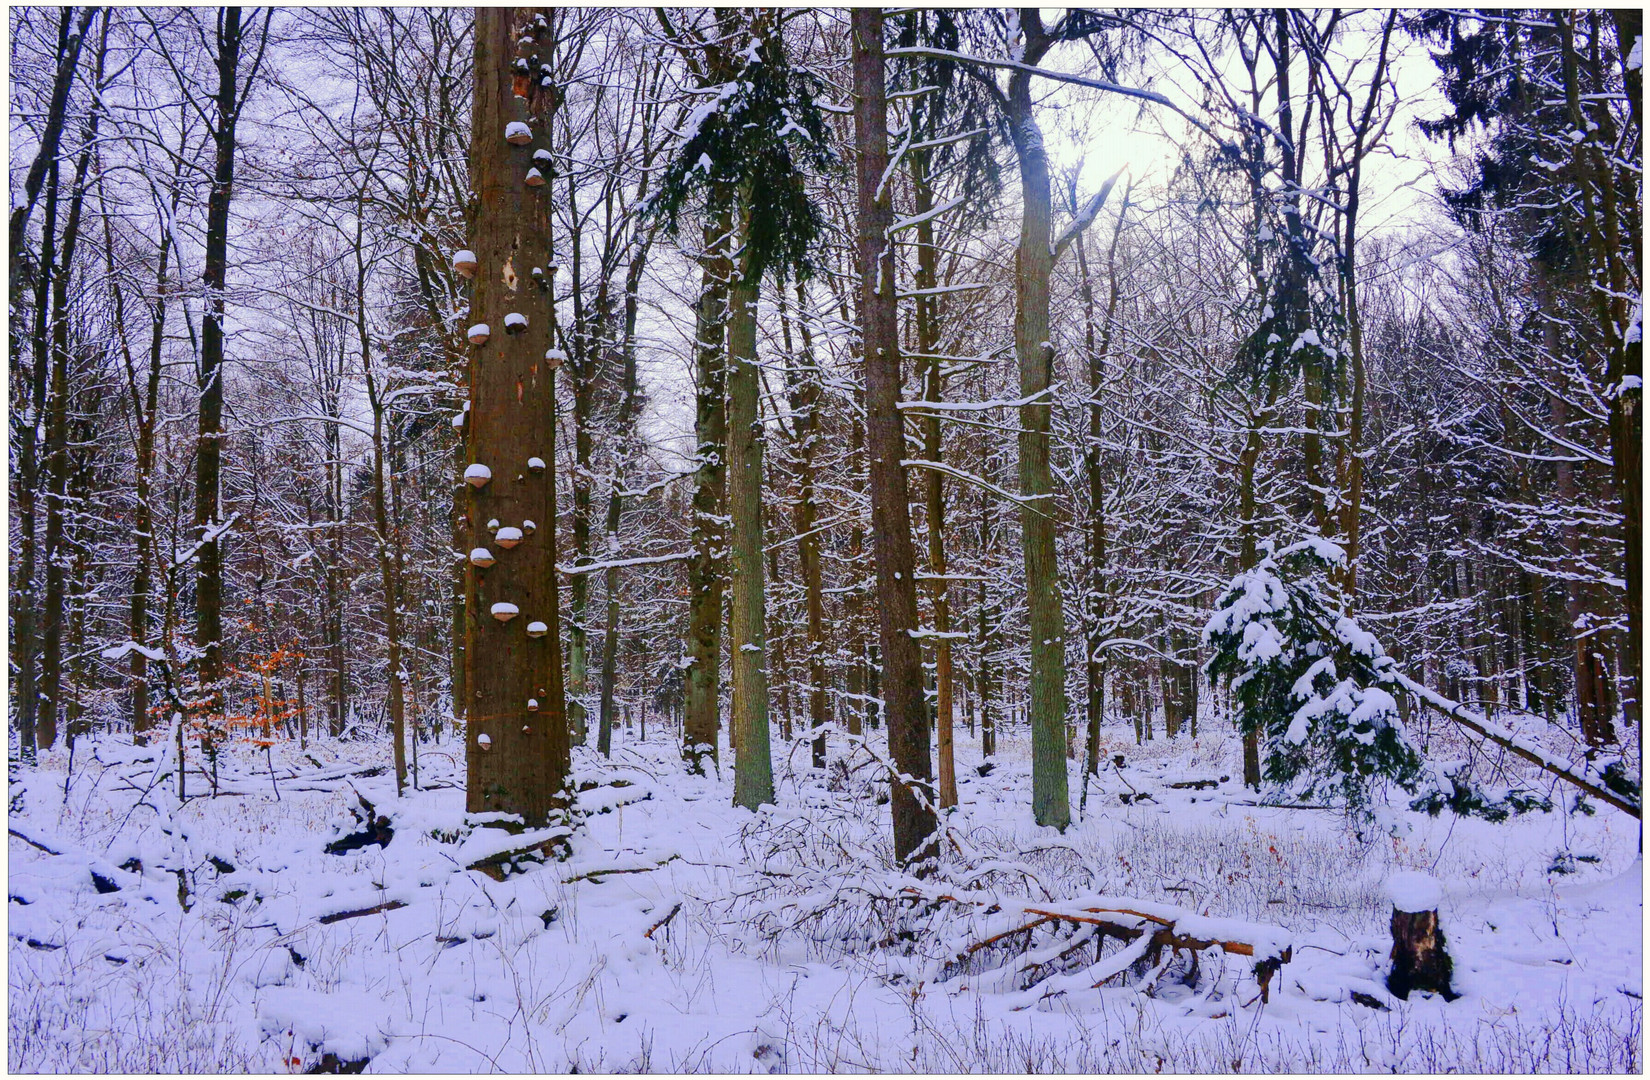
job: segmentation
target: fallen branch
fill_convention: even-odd
[[[329,914],[319,917],[318,922],[323,925],[335,923],[340,921],[382,913],[402,908],[407,906],[403,901],[393,900],[367,908],[351,910]]]
[[[481,872],[496,881],[503,881],[507,875],[506,867],[513,867],[517,859],[530,858],[536,862],[557,857],[558,847],[564,850],[568,834],[563,830],[554,835],[539,838],[529,843],[490,854],[468,864],[465,869]]]
[[[1223,776],[1218,780],[1212,779],[1186,780],[1170,783],[1166,785],[1169,789],[1189,790],[1207,790],[1217,788],[1220,784],[1229,780],[1229,776]]]
[[[9,834],[42,851],[49,855],[58,856],[64,853],[53,849],[45,844],[26,835],[14,828],[9,828]]]
[[[655,932],[668,924],[681,909],[682,904],[679,900],[665,916],[657,921],[644,933],[644,937],[651,940]]]
[[[1252,958],[1262,1001],[1269,1001],[1270,978],[1293,957],[1287,932],[1275,927],[1210,918],[1176,906],[1148,901],[1109,902],[1098,898],[1058,905],[1027,903],[1001,912],[1014,923],[1007,929],[995,931],[957,952],[956,964],[1021,933],[1028,935],[1028,948],[1014,974],[1049,966],[1098,933],[1101,938],[1110,937],[1129,943],[1124,951],[1106,961],[1098,960],[1083,973],[1097,987],[1143,959],[1156,966],[1164,949],[1195,955],[1218,945],[1224,953]],[[1075,942],[1060,942],[1057,953],[1039,956],[1029,952],[1029,936],[1034,930],[1052,923],[1095,928]],[[925,899],[994,907],[1001,903],[996,898],[945,895],[925,895]],[[924,890],[908,886],[906,893],[924,897]],[[1055,973],[1050,972],[1031,981],[1039,982]]]
[[[647,873],[660,869],[681,857],[679,854],[673,854],[656,865],[633,867],[609,868],[598,868],[565,879],[565,883],[569,884],[581,881],[590,881],[594,883],[600,883],[600,879],[607,876],[625,874]]]

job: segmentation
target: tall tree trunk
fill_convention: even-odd
[[[46,522],[44,536],[45,587],[42,614],[41,652],[37,736],[40,748],[50,749],[58,739],[58,718],[62,712],[63,623],[66,616],[64,530],[64,512],[69,466],[67,447],[68,369],[67,315],[59,305],[66,304],[64,283],[69,275],[72,240],[66,227],[63,263],[53,278],[54,307],[50,374],[45,423]]]
[[[979,616],[979,655],[976,682],[980,716],[980,739],[982,756],[989,759],[996,753],[996,712],[993,707],[993,694],[996,687],[991,654],[996,645],[995,627],[999,616],[990,592],[989,574],[984,574],[980,583]],[[982,568],[988,564],[992,534],[986,495],[982,490],[979,494],[979,551]]]
[[[1085,768],[1088,775],[1098,775],[1100,730],[1103,723],[1106,664],[1101,652],[1107,614],[1108,541],[1105,488],[1102,468],[1101,441],[1103,430],[1102,396],[1105,382],[1106,367],[1120,295],[1116,259],[1129,201],[1126,194],[1107,253],[1108,301],[1098,344],[1095,339],[1094,297],[1092,279],[1082,234],[1075,237],[1080,279],[1080,290],[1085,312],[1085,349],[1089,363],[1088,440],[1083,457],[1090,498],[1089,571],[1085,602],[1086,641],[1087,729]]]
[[[1355,596],[1362,537],[1361,525],[1364,485],[1364,456],[1361,450],[1364,438],[1366,377],[1363,324],[1356,263],[1362,167],[1368,149],[1374,114],[1385,81],[1389,42],[1396,23],[1396,12],[1390,12],[1383,25],[1380,50],[1347,165],[1347,185],[1339,266],[1350,353],[1351,404],[1346,437],[1339,443],[1346,489],[1340,508],[1341,516],[1340,528],[1347,559],[1341,582],[1348,607]]]
[[[817,500],[815,454],[820,428],[819,406],[821,385],[807,314],[806,289],[797,282],[798,326],[802,345],[801,370],[792,369],[795,374],[789,403],[792,412],[796,442],[795,461],[798,477],[798,497],[794,513],[799,568],[803,581],[806,613],[810,726],[817,733],[812,744],[812,766],[818,770],[826,767],[827,744],[823,730],[827,720],[823,579]]]
[[[949,604],[949,586],[944,534],[945,508],[942,472],[934,468],[926,471],[925,505],[933,619],[935,670],[935,703],[934,722],[938,754],[939,807],[955,807],[958,801],[954,754],[954,681]],[[925,369],[924,399],[937,402],[943,399],[943,377],[939,355],[938,297],[932,293],[916,298],[916,344]],[[932,218],[917,224],[917,264],[915,285],[919,291],[936,289],[938,256]],[[928,179],[927,151],[918,151],[911,160],[916,214],[919,218],[933,210],[933,191]],[[924,458],[939,463],[943,455],[940,416],[932,411],[923,417]]]
[[[534,145],[514,146],[503,139],[508,122],[531,121],[537,146],[547,146],[557,95],[534,84],[527,102],[513,96],[511,67],[521,26],[531,24],[535,9],[479,8],[476,12],[471,178],[477,197],[469,247],[478,258],[471,303],[472,319],[503,331],[507,314],[524,314],[528,323],[523,333],[500,333],[471,352],[470,460],[491,470],[490,482],[470,489],[468,548],[490,544],[484,524],[491,518],[519,527],[525,519],[543,524],[513,549],[496,551],[497,563],[488,569],[470,564],[467,581],[468,811],[518,813],[532,827],[568,808],[569,736],[563,683],[556,552],[555,382],[554,321],[550,274],[531,275],[531,268],[554,266],[547,195],[524,184]],[[496,618],[497,604],[514,604],[519,614],[506,620]],[[524,631],[532,621],[547,624],[544,636],[528,637]],[[545,459],[545,470],[528,468],[531,456]]]
[[[1642,280],[1642,169],[1630,169],[1637,190],[1620,198],[1623,216],[1638,227],[1611,228],[1612,221],[1598,231],[1598,237],[1613,236],[1627,239],[1622,248],[1610,251],[1611,291],[1597,296],[1609,315],[1602,321],[1612,348],[1607,378],[1612,388],[1609,428],[1613,476],[1624,522],[1624,574],[1628,633],[1622,636],[1623,668],[1626,676],[1623,700],[1625,719],[1636,727],[1640,724],[1642,689],[1642,572],[1642,314],[1639,310],[1639,334],[1628,334],[1627,327],[1632,318],[1626,284],[1630,273],[1633,293],[1640,291]],[[1618,52],[1624,56],[1642,46],[1643,10],[1625,6],[1611,10],[1617,33]],[[1625,67],[1624,76],[1635,142],[1642,147],[1642,66]],[[1592,139],[1588,150],[1597,157],[1603,149]]]
[[[361,365],[372,415],[373,482],[372,493],[376,552],[382,592],[382,618],[386,643],[387,700],[393,747],[393,760],[398,796],[404,794],[407,775],[405,718],[405,676],[402,658],[399,567],[396,552],[399,543],[392,537],[392,523],[387,489],[389,462],[395,451],[387,443],[395,437],[389,422],[385,391],[374,364],[366,304],[367,273],[362,226],[365,216],[364,207],[358,204],[354,252],[356,265],[356,324]]]
[[[64,620],[70,616],[71,599],[67,589],[71,557],[66,549],[65,532],[71,464],[68,442],[70,403],[69,369],[71,362],[69,290],[93,149],[96,145],[100,107],[94,104],[85,126],[83,147],[77,159],[58,261],[51,278],[51,368],[46,413],[47,514],[44,550],[46,574],[43,620],[40,698],[37,733],[40,745],[49,748],[56,742],[59,715],[63,713]],[[108,18],[105,12],[101,40],[95,54],[93,83],[100,87],[107,48]]]
[[[40,741],[38,728],[39,696],[37,670],[40,648],[38,634],[39,596],[37,582],[39,527],[40,446],[44,429],[50,381],[49,337],[50,283],[55,271],[59,166],[54,160],[47,173],[41,254],[35,271],[29,413],[21,427],[17,481],[18,518],[21,530],[13,635],[18,671],[17,691],[20,752],[24,761],[32,763]]]
[[[607,599],[605,624],[601,658],[599,719],[598,724],[598,751],[604,757],[611,757],[618,638],[621,615],[620,592],[620,574],[618,568],[610,567],[605,571],[604,578]],[[616,538],[621,517],[620,498],[615,490],[610,496],[605,531],[608,536]]]
[[[466,604],[468,561],[463,547],[467,534],[465,510],[468,500],[465,484],[455,478],[461,475],[468,462],[466,437],[462,431],[451,456],[454,472],[449,520],[452,555],[448,587],[449,672],[451,709],[455,723],[462,725],[467,714],[469,697],[466,680],[467,663]],[[467,411],[464,415],[464,430],[468,428],[470,416]],[[467,393],[467,372],[462,385]],[[545,527],[554,527],[552,522]]]
[[[349,714],[349,670],[348,651],[344,637],[343,542],[344,524],[341,518],[343,511],[341,498],[333,498],[332,554],[325,576],[325,589],[328,603],[327,636],[332,659],[332,677],[331,712],[329,719],[329,735],[336,740],[346,732]]]
[[[616,425],[619,439],[626,448],[634,435],[638,388],[635,343],[636,326],[639,310],[639,289],[646,258],[646,245],[637,245],[626,275],[623,333],[621,348],[623,363],[623,396]],[[620,569],[611,565],[605,572],[607,607],[600,682],[601,706],[598,748],[604,757],[610,756],[615,692],[620,616]],[[617,552],[622,510],[623,469],[621,464],[615,463],[604,532],[607,539],[607,553],[610,558]]]
[[[733,803],[751,810],[774,801],[770,740],[765,630],[762,502],[764,433],[759,413],[759,374],[756,351],[756,329],[760,279],[751,272],[747,253],[728,292],[728,321],[727,426],[729,515],[732,523],[730,652],[735,691],[733,725],[737,740]],[[748,238],[752,212],[747,191],[741,197],[741,237]]]
[[[1572,667],[1578,720],[1588,746],[1599,747],[1614,741],[1614,732],[1594,655],[1600,644],[1595,636],[1583,634],[1587,604],[1584,581],[1566,580],[1566,618],[1571,644]],[[1562,457],[1555,464],[1557,496],[1561,507],[1573,507],[1580,497],[1573,462]],[[1569,430],[1570,405],[1560,392],[1548,395],[1552,426],[1565,438],[1574,438]],[[1572,565],[1579,565],[1582,558],[1581,533],[1573,522],[1566,520],[1561,526],[1562,542]],[[1549,356],[1558,358],[1564,345],[1557,319],[1543,319],[1544,343]],[[1553,311],[1552,294],[1550,290],[1544,306]]]
[[[132,642],[141,647],[133,649],[128,660],[132,690],[131,719],[135,744],[146,745],[152,725],[147,651],[150,646],[149,612],[155,555],[153,493],[156,424],[166,322],[168,278],[173,236],[168,228],[161,233],[153,300],[150,310],[150,337],[145,376],[140,388],[137,366],[126,337],[124,294],[115,275],[115,255],[111,219],[106,203],[103,210],[106,268],[114,285],[115,317],[134,422],[134,511],[133,531],[136,547],[134,577],[129,605],[128,631]],[[175,215],[181,189],[174,179],[171,209]]]
[[[883,663],[882,694],[891,756],[898,775],[890,777],[895,858],[902,863],[933,857],[928,846],[937,829],[920,651],[913,633],[919,628],[904,457],[903,422],[898,409],[901,377],[897,321],[897,272],[888,231],[893,219],[890,194],[881,182],[889,162],[881,10],[857,7],[852,13],[858,203],[858,269],[860,280],[860,310],[865,363],[866,417],[881,651]]]
[[[65,6],[60,12],[57,55],[58,61],[39,145],[24,181],[23,196],[11,213],[9,229],[9,261],[13,304],[27,276],[23,271],[22,258],[27,242],[28,223],[49,173],[57,168],[62,130],[66,119],[68,98],[72,87],[85,34],[99,9],[88,5],[80,11],[77,23],[71,24],[74,8]],[[44,234],[49,245],[53,229],[49,227]],[[51,264],[48,258],[42,260],[42,267]]]
[[[696,466],[692,504],[693,557],[688,568],[690,616],[684,722],[683,755],[691,772],[703,775],[707,761],[714,766],[718,761],[721,637],[721,618],[727,537],[724,522],[725,469],[727,437],[725,344],[730,264],[727,254],[732,217],[724,206],[710,214],[705,228],[701,290],[696,304]]]
[[[237,126],[242,99],[236,79],[244,37],[241,8],[223,8],[218,25],[216,65],[218,80],[214,134],[215,164],[209,193],[204,248],[204,282],[206,297],[203,314],[198,382],[199,399],[194,523],[198,533],[195,644],[198,656],[199,706],[207,725],[203,743],[210,754],[225,711],[222,601],[223,581],[223,532],[220,497],[224,432],[223,401],[224,327],[228,229],[234,172]]]
[[[847,728],[849,736],[861,736],[865,730],[864,719],[872,710],[867,700],[868,666],[865,627],[865,598],[864,571],[865,533],[863,517],[856,513],[850,530],[848,568],[849,581],[844,603],[847,668],[844,682],[848,717]],[[850,456],[847,464],[854,490],[863,490],[861,464],[865,457],[865,432],[861,417],[862,409],[857,409],[851,420]]]
[[[1281,8],[1271,11],[1276,37],[1275,66],[1282,195],[1278,196],[1284,227],[1283,275],[1272,301],[1286,324],[1282,339],[1297,342],[1311,327],[1309,288],[1311,243],[1301,211],[1300,194],[1304,162],[1304,148],[1296,139],[1291,81],[1291,57],[1290,12]],[[1323,470],[1322,437],[1320,430],[1325,374],[1319,351],[1307,348],[1302,359],[1302,392],[1305,405],[1302,444],[1304,468],[1303,495],[1308,507],[1312,526],[1323,536],[1334,536],[1337,523],[1331,516]]]
[[[768,651],[771,657],[772,670],[769,680],[770,694],[774,697],[781,741],[788,744],[793,736],[792,719],[791,684],[786,655],[786,633],[781,629],[768,639]],[[780,566],[781,544],[767,546],[767,581],[777,584],[782,581]],[[779,506],[771,504],[768,508],[769,521],[766,527],[767,531],[782,531],[783,527]],[[784,608],[780,606],[780,599],[776,595],[775,600],[779,626],[784,627],[786,617]]]
[[[37,668],[40,654],[38,572],[40,455],[49,385],[50,286],[56,270],[57,212],[60,174],[59,143],[82,42],[96,8],[84,8],[75,25],[71,7],[60,11],[56,73],[41,142],[24,183],[23,196],[10,218],[10,295],[12,319],[8,345],[14,368],[22,367],[22,339],[19,300],[30,277],[24,264],[29,219],[44,190],[45,205],[40,251],[33,267],[32,363],[30,367],[28,413],[18,432],[16,498],[20,530],[18,571],[14,578],[13,656],[16,660],[20,754],[25,762],[33,763],[39,738],[38,723],[40,700]]]
[[[574,468],[571,473],[573,566],[590,563],[591,463],[593,452],[592,415],[594,404],[596,372],[582,290],[582,229],[577,205],[574,173],[570,170],[567,176],[567,193],[573,226],[569,241],[574,332],[569,335],[571,380],[573,385]],[[568,720],[573,746],[586,744],[589,714],[584,701],[588,686],[588,640],[589,576],[581,573],[571,576],[568,636]]]
[[[1032,740],[1033,812],[1037,824],[1063,829],[1071,822],[1065,754],[1065,628],[1056,548],[1055,513],[1050,457],[1052,407],[1048,399],[1054,355],[1049,326],[1051,271],[1051,192],[1043,136],[1033,114],[1029,74],[1017,71],[1009,83],[1008,118],[1019,164],[1023,210],[1016,265],[1015,339],[1021,397],[1037,399],[1021,407],[1018,441],[1022,531],[1030,644],[1030,723]]]

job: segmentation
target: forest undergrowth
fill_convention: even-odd
[[[67,786],[61,754],[12,786],[9,1051],[15,1071],[408,1071],[1083,1071],[1637,1071],[1641,1059],[1641,891],[1636,828],[1618,814],[1535,814],[1504,825],[1395,813],[1398,830],[1357,829],[1335,811],[1256,806],[1218,750],[1191,740],[1108,745],[1102,775],[1090,779],[1083,818],[1064,833],[1034,825],[1020,799],[1030,766],[1017,734],[986,764],[972,739],[958,739],[961,806],[943,818],[943,849],[926,877],[896,869],[882,817],[887,792],[866,749],[833,756],[826,771],[807,769],[807,752],[776,753],[779,807],[754,814],[729,806],[731,776],[685,777],[669,730],[642,741],[623,731],[609,763],[581,749],[574,759],[582,818],[565,861],[497,860],[522,838],[465,823],[457,748],[424,746],[420,789],[397,801],[372,740],[225,754],[219,790],[178,804],[170,754],[111,738],[81,741]],[[1053,921],[969,953],[1025,906],[1085,903],[1101,897],[1207,919],[1232,935],[1275,933],[1291,949],[1262,1001],[1251,958],[1213,950],[1127,964],[1130,941],[1083,938],[1083,925]],[[1388,995],[1385,878],[1398,869],[1428,869],[1445,885],[1443,917],[1461,998]],[[1118,968],[1098,989],[1087,976]],[[464,868],[491,858],[492,874]]]

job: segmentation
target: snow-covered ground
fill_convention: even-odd
[[[984,777],[976,739],[958,733],[962,807],[948,819],[948,858],[974,869],[974,887],[1034,902],[1121,895],[1280,930],[1295,944],[1264,1003],[1244,957],[1208,956],[1191,986],[1178,969],[1152,982],[1131,973],[1102,985],[1030,990],[942,963],[983,924],[956,906],[890,902],[903,880],[885,869],[887,816],[867,757],[809,773],[806,746],[776,745],[780,808],[757,815],[730,807],[732,777],[685,776],[668,729],[644,743],[622,730],[611,762],[575,751],[584,817],[566,861],[529,865],[499,881],[464,866],[512,842],[497,830],[463,828],[462,747],[423,747],[419,791],[397,801],[389,775],[347,775],[388,760],[387,746],[366,742],[232,751],[222,766],[223,795],[178,804],[170,754],[108,739],[80,744],[67,794],[62,749],[11,781],[9,892],[9,1067],[16,1071],[300,1071],[365,1062],[368,1071],[586,1071],[1638,1071],[1642,1014],[1642,867],[1637,823],[1618,813],[1535,815],[1503,825],[1401,814],[1407,833],[1358,836],[1337,812],[1259,807],[1237,783],[1171,788],[1172,783],[1234,776],[1223,750],[1182,740],[1138,747],[1114,734],[1082,819],[1063,835],[1030,822],[1028,744],[1010,735]],[[1390,877],[1408,869],[1435,875],[1459,999],[1386,994]],[[391,840],[328,855],[328,843],[357,830],[361,796],[389,821]]]

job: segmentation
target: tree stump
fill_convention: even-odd
[[[1386,986],[1397,997],[1407,1000],[1412,990],[1438,992],[1449,1002],[1459,996],[1451,989],[1452,963],[1440,925],[1438,908],[1443,894],[1437,881],[1429,875],[1417,872],[1400,872],[1387,881],[1386,891],[1393,904],[1390,927],[1393,939],[1391,955],[1392,967]]]

